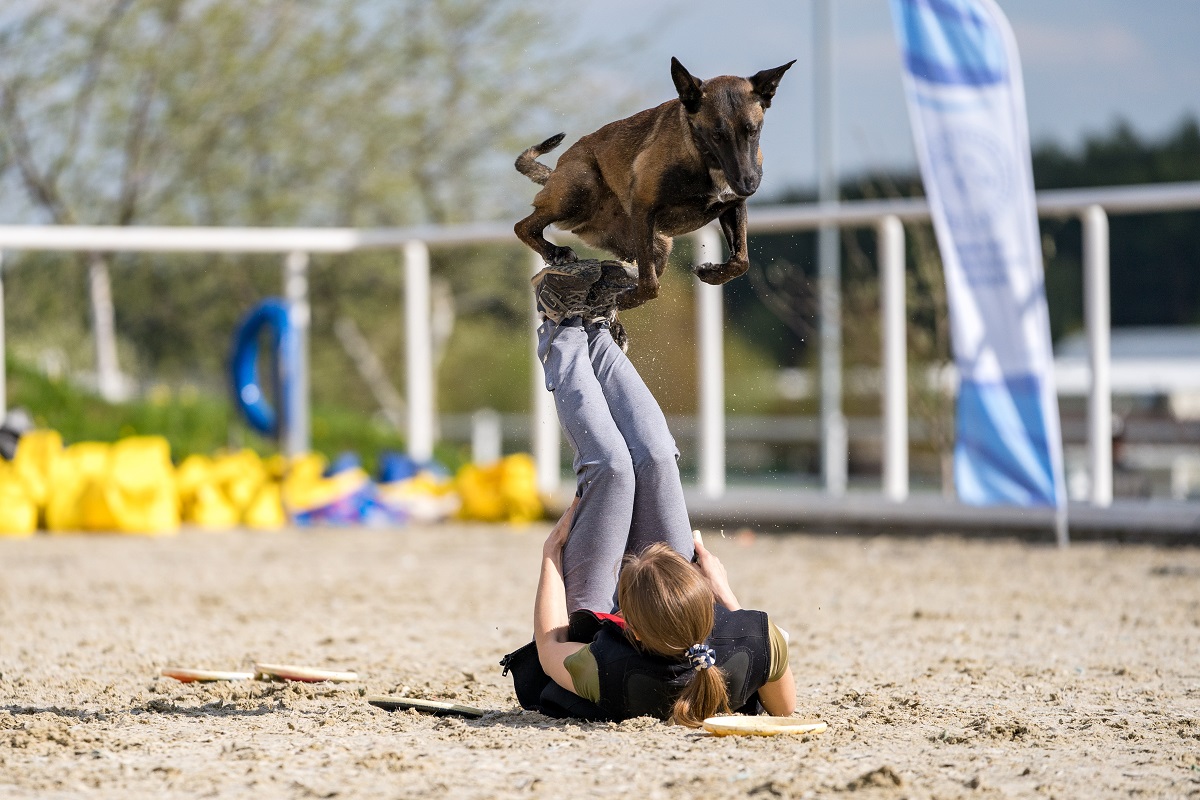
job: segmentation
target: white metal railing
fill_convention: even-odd
[[[404,259],[409,448],[421,460],[432,455],[436,426],[432,345],[430,336],[429,253],[430,247],[490,243],[514,244],[511,228],[502,222],[378,229],[41,226],[0,226],[0,256],[6,251],[277,253],[285,255],[284,292],[296,309],[293,322],[306,343],[308,327],[307,253],[343,253],[367,249],[401,250]],[[748,228],[753,233],[813,230],[825,226],[874,228],[877,232],[881,287],[883,390],[883,492],[890,500],[904,500],[908,491],[907,371],[905,353],[904,222],[926,221],[930,215],[924,199],[897,199],[750,208]],[[1108,215],[1200,209],[1200,182],[1045,191],[1037,194],[1039,214],[1045,217],[1078,217],[1082,223],[1085,282],[1085,314],[1090,352],[1091,377],[1088,424],[1091,502],[1102,507],[1112,502],[1112,487],[1109,345]],[[715,497],[725,490],[722,289],[697,283],[697,337],[699,369],[699,481],[704,493]],[[534,366],[533,443],[540,489],[553,492],[561,481],[559,428],[551,397],[543,388],[540,366]],[[294,453],[308,448],[307,353],[299,375],[303,387],[292,419],[304,421],[285,448]],[[715,224],[693,234],[699,251],[717,255],[722,244]],[[0,359],[0,415],[5,411],[3,363]],[[3,287],[0,279],[0,344],[3,340]]]

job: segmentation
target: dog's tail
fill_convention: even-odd
[[[518,171],[536,183],[542,185],[546,184],[552,172],[551,168],[537,161],[536,158],[551,151],[559,145],[565,137],[565,133],[560,133],[526,150],[516,159],[515,166]]]

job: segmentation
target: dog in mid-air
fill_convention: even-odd
[[[722,76],[703,81],[693,76],[673,57],[670,70],[679,98],[604,126],[579,140],[563,153],[553,169],[535,160],[558,146],[566,135],[561,133],[523,152],[515,161],[517,170],[544,187],[533,199],[534,212],[514,226],[516,235],[553,267],[578,260],[572,249],[547,242],[542,231],[551,224],[574,233],[587,243],[638,265],[638,284],[619,298],[618,308],[632,308],[656,297],[673,238],[696,230],[718,218],[730,250],[726,263],[705,263],[693,269],[702,282],[719,285],[745,273],[748,267],[746,199],[758,189],[762,175],[762,154],[759,143],[764,117],[783,75],[795,61],[748,77]]]

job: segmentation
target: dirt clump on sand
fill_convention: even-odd
[[[907,798],[1200,796],[1200,551],[1090,542],[1067,549],[1005,540],[776,535],[705,538],[725,563],[743,604],[764,609],[789,633],[801,715],[828,721],[829,730],[816,736],[718,737],[645,719],[605,725],[555,720],[520,710],[497,661],[529,639],[537,564],[546,527],[443,526],[379,531],[297,531],[275,534],[190,532],[165,540],[98,536],[43,537],[0,544],[0,795],[51,797],[600,797],[814,797]],[[256,660],[359,672],[360,681],[342,684],[236,683],[182,684],[158,675],[165,666],[247,671]],[[478,721],[380,710],[366,702],[379,693],[448,700],[488,710]]]

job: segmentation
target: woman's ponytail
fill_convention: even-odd
[[[685,687],[672,708],[671,722],[690,727],[700,727],[704,719],[719,714],[729,713],[729,701],[727,688],[722,670],[714,665],[703,669],[694,669]]]

